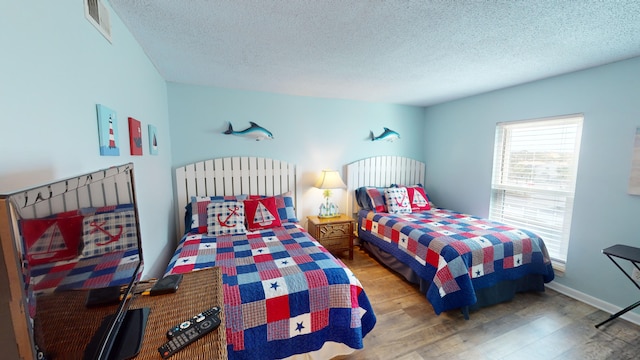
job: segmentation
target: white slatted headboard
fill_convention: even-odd
[[[355,196],[355,190],[360,187],[365,186],[372,186],[385,187],[394,184],[400,184],[411,185],[419,183],[424,185],[426,168],[425,163],[410,158],[395,156],[377,156],[364,159],[346,165],[348,200],[348,214],[353,214],[358,211],[358,207]]]
[[[0,195],[0,215],[10,220],[13,234],[20,234],[18,219],[26,219],[43,218],[54,214],[77,210],[84,208],[110,206],[125,204],[132,204],[136,207],[133,170],[133,162],[121,165],[112,167],[57,181],[31,188],[22,190],[9,194]],[[24,253],[22,239],[16,235],[14,239],[16,248],[20,253],[20,259]],[[136,210],[136,224],[138,224],[138,214]]]
[[[185,207],[191,200],[191,196],[221,196],[246,194],[257,195],[278,195],[291,190],[297,212],[296,168],[294,164],[272,159],[256,157],[227,157],[207,160],[190,164],[175,169],[176,179],[176,188],[177,204],[176,219],[179,238],[184,234],[184,217]]]

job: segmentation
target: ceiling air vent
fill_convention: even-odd
[[[89,20],[110,43],[111,41],[111,27],[109,11],[104,5],[101,0],[84,0],[85,17]]]

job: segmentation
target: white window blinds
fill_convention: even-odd
[[[564,269],[569,241],[572,211],[583,118],[582,114],[563,117],[525,121],[498,123],[496,130],[490,215],[491,219],[533,231],[543,239],[556,268]]]

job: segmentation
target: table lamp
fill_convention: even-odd
[[[316,185],[317,188],[324,190],[323,195],[325,197],[325,201],[322,205],[321,203],[318,218],[328,218],[340,216],[337,205],[330,203],[329,198],[330,198],[332,189],[346,189],[346,185],[341,178],[337,170],[323,170],[320,178]]]

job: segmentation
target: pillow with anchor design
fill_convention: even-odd
[[[209,236],[232,235],[238,235],[246,233],[245,223],[244,206],[243,202],[239,201],[226,201],[222,202],[212,202],[207,205],[207,233]]]
[[[232,195],[230,196],[192,196],[190,203],[186,205],[185,220],[185,234],[193,232],[202,234],[207,232],[208,222],[207,224],[208,212],[207,214],[208,205],[212,202],[216,202],[241,201],[246,199],[248,195]]]
[[[120,211],[103,213],[87,216],[83,220],[83,240],[84,246],[82,252],[82,257],[90,257],[138,247],[135,212],[131,210],[126,211]]]
[[[390,213],[411,213],[412,211],[411,205],[409,200],[409,196],[406,188],[402,187],[403,188],[388,188],[384,190],[384,194],[389,214]]]

